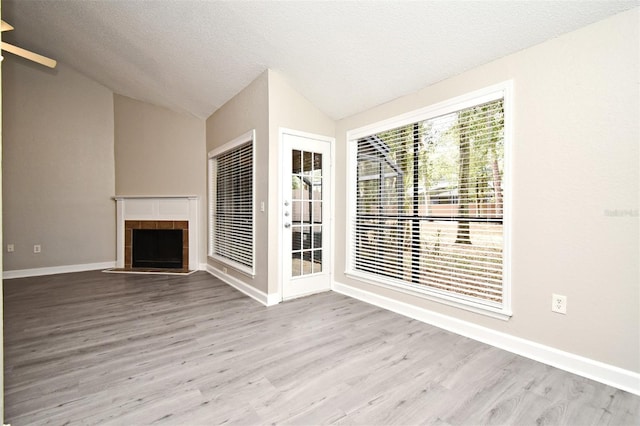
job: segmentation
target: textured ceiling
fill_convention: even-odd
[[[267,68],[279,71],[303,95],[330,117],[339,119],[409,93],[456,74],[639,5],[639,1],[451,1],[257,2],[157,0],[148,1],[3,0],[2,17],[16,28],[3,34],[3,39],[58,60],[120,94],[205,118],[241,90]]]

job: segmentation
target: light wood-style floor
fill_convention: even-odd
[[[331,292],[308,297],[266,308],[204,272],[181,276],[106,274],[98,271],[5,281],[5,422],[14,426],[50,424],[187,425],[239,424],[440,425],[502,424],[507,425],[640,425],[640,397],[612,388]]]

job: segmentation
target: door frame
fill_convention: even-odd
[[[329,284],[329,289],[334,290],[334,263],[335,241],[335,165],[335,137],[294,130],[289,128],[279,127],[278,134],[278,150],[279,152],[278,161],[279,166],[284,163],[284,156],[287,155],[284,148],[284,134],[288,135],[317,140],[329,143],[329,174],[330,178],[329,215],[328,222],[330,239],[329,244],[329,258],[327,263]],[[278,282],[278,290],[277,299],[279,303],[285,300],[283,297],[284,293],[283,288],[284,284],[283,263],[285,258],[283,237],[284,223],[284,206],[285,194],[283,190],[285,176],[290,179],[290,171],[282,169],[284,167],[278,167],[278,218],[277,222],[278,228],[277,238],[278,246],[277,278]],[[291,253],[286,253],[288,259]]]

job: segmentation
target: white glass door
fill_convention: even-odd
[[[330,239],[330,169],[330,141],[283,132],[283,195],[282,205],[283,219],[283,300],[330,289],[329,259]]]

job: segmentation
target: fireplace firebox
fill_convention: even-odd
[[[165,269],[189,271],[189,227],[187,221],[139,221],[125,220],[124,254],[124,270],[160,270]]]
[[[183,231],[171,229],[133,229],[132,254],[132,268],[171,268],[182,269],[183,265]]]

